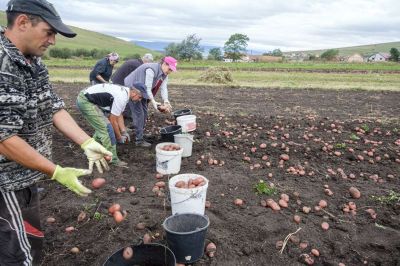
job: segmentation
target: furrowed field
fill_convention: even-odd
[[[178,71],[170,76],[169,95],[174,109],[190,108],[198,118],[192,157],[182,158],[181,173],[195,173],[209,178],[207,197],[210,204],[205,213],[211,219],[205,243],[216,243],[216,251],[213,257],[205,255],[193,265],[340,265],[400,265],[400,64],[328,64],[317,63],[247,64],[211,63],[212,66],[222,66],[230,69],[233,83],[217,84],[198,80],[208,65],[203,62],[178,64]],[[130,163],[129,169],[115,168],[104,174],[94,174],[81,179],[88,187],[96,176],[106,178],[106,184],[86,198],[80,198],[53,182],[45,181],[39,184],[45,188],[41,195],[43,223],[46,235],[44,265],[102,265],[114,251],[131,244],[140,243],[147,234],[152,242],[166,244],[162,223],[171,213],[167,188],[162,193],[154,192],[156,182],[163,181],[167,183],[171,176],[156,176],[155,157],[156,140],[151,149],[136,148],[133,143],[117,146],[121,159]],[[80,90],[88,86],[88,75],[95,61],[62,61],[50,60],[46,62],[57,93],[64,98],[68,110],[85,130],[94,133],[75,106],[75,100]],[[61,165],[86,168],[86,158],[79,148],[55,132],[54,137],[54,160]],[[147,131],[157,136],[160,128],[175,122],[173,116],[151,111]],[[114,203],[119,203],[128,214],[123,221],[117,224],[107,210]],[[132,185],[136,187],[136,192],[117,192]],[[47,217],[55,217],[55,223],[46,223]],[[86,214],[83,220],[77,218],[82,211]],[[76,229],[67,233],[64,229],[70,226]],[[73,247],[80,248],[78,253],[70,252]]]

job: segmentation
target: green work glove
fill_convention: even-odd
[[[91,138],[87,140],[80,146],[83,150],[89,161],[89,169],[92,173],[93,169],[93,166],[95,163],[99,173],[103,173],[103,171],[102,166],[105,170],[109,170],[109,166],[104,158],[104,156],[108,156],[112,157],[112,153],[106,149],[92,138]]]
[[[87,175],[91,173],[90,171],[86,169],[68,168],[62,168],[61,166],[57,165],[54,173],[51,179],[56,181],[67,187],[67,188],[81,196],[87,196],[90,192],[91,194],[91,190],[82,185],[78,179],[79,176]]]

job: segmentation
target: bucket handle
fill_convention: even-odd
[[[178,202],[172,203],[172,202],[171,200],[171,204],[179,204],[187,201],[193,198],[198,198],[198,194],[199,195],[201,191],[197,191],[196,193],[192,193],[188,198]]]
[[[178,156],[181,156],[181,154],[176,154],[178,155],[174,155],[171,159],[161,162],[157,161],[157,165],[160,165],[161,167],[166,169],[167,168],[163,166],[165,165],[170,161],[174,159]]]

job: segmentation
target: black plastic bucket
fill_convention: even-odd
[[[163,226],[166,233],[167,244],[174,254],[178,263],[192,263],[200,259],[204,253],[204,248],[207,230],[209,225],[209,219],[207,216],[194,213],[184,213],[180,214],[176,214],[169,217],[164,221]]]
[[[133,250],[133,255],[131,259],[125,260],[122,255],[125,247],[119,250],[109,257],[103,266],[130,266],[134,265],[143,266],[175,266],[176,262],[175,257],[172,251],[167,247],[163,245],[155,243],[151,243],[151,244],[131,245],[131,247]]]
[[[177,134],[181,134],[182,132],[182,127],[179,125],[171,125],[173,126],[168,126],[160,129],[161,141],[164,142],[174,142],[174,135]]]
[[[187,115],[191,115],[192,113],[191,109],[180,109],[182,110],[178,110],[174,112],[173,113],[173,114],[175,118],[175,119],[180,116]]]

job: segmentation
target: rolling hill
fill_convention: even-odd
[[[353,54],[358,53],[364,56],[371,55],[380,52],[390,53],[389,52],[391,48],[396,48],[400,51],[400,42],[388,42],[390,43],[385,43],[366,45],[348,47],[336,48],[331,48],[334,49],[339,50],[339,55],[342,56],[348,56]],[[326,51],[328,49],[322,49],[320,50],[310,50],[300,51],[286,52],[283,54],[296,53],[303,53],[310,54],[319,55]]]
[[[68,48],[73,49],[82,48],[90,50],[95,48],[100,50],[104,49],[112,51],[115,51],[121,55],[122,57],[137,54],[144,55],[142,54],[150,52],[154,55],[159,55],[160,53],[148,49],[137,45],[131,42],[126,41],[110,36],[83,29],[76,27],[71,27],[78,35],[74,38],[70,39],[64,37],[60,35],[57,35],[56,40],[56,47],[61,48]],[[6,16],[4,11],[0,11],[0,25],[6,25]]]

